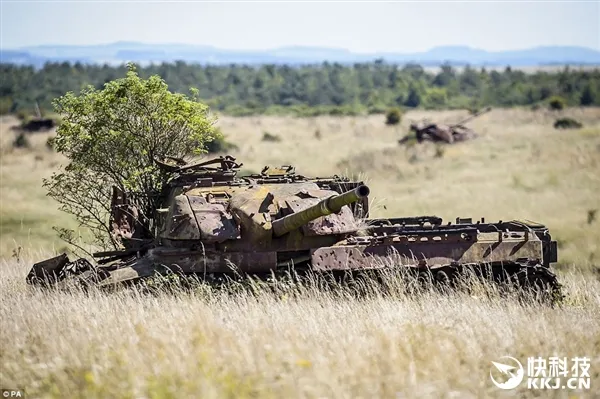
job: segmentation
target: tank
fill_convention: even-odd
[[[35,104],[35,116],[29,119],[30,120],[15,129],[30,133],[39,132],[44,132],[53,128],[57,125],[54,120],[50,118],[44,118],[42,114],[39,106],[37,102]]]
[[[386,218],[369,218],[369,187],[363,182],[337,176],[314,178],[296,174],[294,166],[266,167],[258,174],[238,175],[240,166],[233,157],[225,156],[195,165],[173,166],[162,164],[172,177],[160,194],[160,205],[151,219],[143,222],[135,220],[136,208],[129,202],[127,194],[114,189],[111,220],[114,234],[124,245],[119,251],[95,253],[93,262],[83,258],[71,262],[66,254],[34,264],[26,280],[31,284],[54,285],[74,279],[85,284],[108,286],[170,272],[202,277],[233,274],[242,275],[266,276],[279,271],[292,269],[300,273],[341,273],[392,268],[402,268],[440,282],[449,283],[466,268],[500,282],[508,278],[525,286],[542,288],[553,296],[560,295],[560,286],[550,266],[557,260],[557,246],[545,225],[528,221],[513,220],[488,223],[483,219],[457,218],[454,223],[445,223],[438,216],[421,216]]]
[[[432,123],[425,120],[415,123],[411,123],[410,130],[414,136],[408,135],[401,139],[398,143],[402,144],[410,140],[411,137],[415,137],[418,143],[425,141],[443,142],[450,144],[470,140],[478,137],[477,133],[464,125],[466,123],[479,116],[490,111],[492,109],[488,107],[455,124],[451,125]]]

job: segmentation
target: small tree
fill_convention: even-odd
[[[555,110],[561,110],[565,108],[567,104],[566,100],[563,98],[559,96],[556,95],[551,97],[548,100],[548,102],[550,109]]]
[[[134,66],[129,63],[126,77],[106,83],[102,91],[89,86],[77,96],[70,92],[54,101],[55,110],[62,115],[63,119],[53,143],[54,149],[68,158],[70,162],[65,168],[44,181],[44,185],[48,190],[48,195],[59,202],[62,210],[75,216],[81,227],[87,228],[93,235],[95,244],[104,249],[109,247],[118,248],[120,244],[111,233],[110,218],[110,206],[113,186],[131,194],[130,198],[137,209],[141,219],[149,217],[157,205],[157,193],[170,176],[159,168],[154,159],[173,157],[185,159],[190,155],[205,153],[205,144],[219,136],[214,127],[214,119],[210,116],[208,107],[196,100],[199,92],[192,90],[192,98],[170,92],[166,83],[157,75],[144,80],[139,77]],[[58,229],[62,238],[73,244],[71,231]]]
[[[411,83],[409,87],[408,96],[404,104],[408,107],[415,108],[420,106],[422,102],[422,94],[417,85],[413,83]]]
[[[401,110],[398,108],[392,108],[387,111],[386,116],[386,125],[395,125],[401,122]]]
[[[580,104],[583,106],[590,106],[600,102],[600,97],[596,88],[592,83],[588,83],[585,87],[580,97]]]

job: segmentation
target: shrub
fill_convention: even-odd
[[[400,109],[398,108],[392,108],[387,111],[386,116],[386,125],[395,125],[400,123],[402,114]]]
[[[553,110],[561,110],[565,108],[567,104],[566,100],[563,98],[559,96],[553,96],[548,99],[548,104],[550,109]]]
[[[567,117],[563,118],[560,118],[556,120],[554,124],[554,128],[559,129],[577,129],[583,127],[582,123],[581,123],[574,119]]]
[[[279,136],[275,135],[272,134],[268,132],[264,132],[263,135],[262,140],[265,141],[273,142],[277,142],[281,141],[281,138]]]

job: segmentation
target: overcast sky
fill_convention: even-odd
[[[1,0],[2,49],[41,44],[96,44],[120,41],[139,41],[149,43],[167,43],[171,42],[209,45],[230,49],[263,49],[294,45],[339,47],[358,52],[390,51],[399,52],[423,51],[440,45],[465,45],[488,50],[520,49],[541,45],[574,45],[600,49],[600,1],[520,2],[499,1],[441,2],[289,2],[185,2],[163,1],[159,2],[91,1],[36,2]]]

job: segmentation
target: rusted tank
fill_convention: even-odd
[[[39,106],[37,102],[35,104],[35,111],[36,115],[25,122],[20,126],[15,129],[30,133],[37,132],[44,132],[50,130],[56,126],[56,122],[52,119],[43,117]]]
[[[551,264],[557,261],[557,246],[546,227],[537,223],[515,220],[490,223],[457,218],[456,223],[444,224],[441,218],[433,216],[369,218],[369,188],[362,182],[340,177],[312,178],[297,174],[292,166],[266,167],[258,174],[238,176],[239,167],[234,158],[226,156],[196,165],[171,168],[172,178],[161,194],[162,207],[158,208],[151,220],[140,221],[130,220],[136,213],[126,194],[115,191],[112,207],[114,232],[123,242],[123,250],[95,254],[96,262],[81,259],[71,262],[65,254],[34,265],[26,280],[33,284],[54,284],[74,278],[83,283],[107,286],[167,272],[194,274],[201,277],[230,274],[259,276],[292,269],[298,272],[349,272],[399,267],[444,282],[450,281],[465,268],[497,280],[508,278],[525,285],[543,287],[546,292],[559,293],[560,286],[551,270]],[[150,238],[138,234],[140,228],[153,232]],[[129,219],[122,217],[125,209]]]
[[[477,117],[492,110],[488,107],[453,125],[449,125],[434,123],[427,121],[422,121],[415,123],[411,123],[410,128],[411,133],[400,140],[399,143],[402,144],[408,141],[413,137],[420,143],[424,141],[442,142],[450,144],[468,140],[478,137],[477,133],[464,125],[464,124]]]

